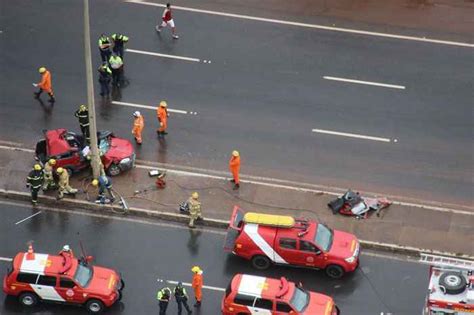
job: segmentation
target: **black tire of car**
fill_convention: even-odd
[[[345,273],[344,268],[338,265],[332,264],[326,267],[325,271],[327,275],[328,276],[333,279],[339,279],[343,277]]]
[[[111,176],[116,176],[120,174],[121,172],[121,171],[120,167],[116,164],[112,163],[107,170],[107,173]]]
[[[39,299],[38,298],[36,294],[29,292],[25,292],[19,295],[19,302],[24,306],[28,307],[32,307],[36,305],[37,304]]]
[[[251,263],[254,268],[260,270],[265,270],[269,268],[271,264],[271,262],[269,258],[265,256],[259,255],[255,255],[257,256],[252,257]]]
[[[105,307],[104,308],[104,304],[99,300],[95,299],[92,299],[87,301],[86,306],[87,311],[92,314],[99,314],[103,312]]]
[[[466,290],[467,283],[465,277],[459,272],[453,271],[444,272],[440,277],[439,282],[440,289],[445,292],[444,293],[452,295],[460,294]]]
[[[118,288],[119,291],[123,290],[125,286],[124,280],[122,279],[120,279],[120,284]]]

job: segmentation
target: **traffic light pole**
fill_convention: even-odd
[[[93,176],[95,179],[99,177],[100,173],[100,160],[98,147],[96,122],[95,115],[94,88],[93,90],[93,78],[91,54],[90,32],[89,13],[89,0],[84,0],[84,39],[85,61],[86,67],[87,89],[88,110],[89,116],[90,147],[91,151],[91,164],[93,172]]]

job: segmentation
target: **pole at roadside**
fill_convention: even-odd
[[[93,78],[91,54],[90,32],[89,11],[89,0],[84,0],[84,42],[85,60],[86,68],[87,90],[88,109],[89,117],[90,146],[91,152],[91,164],[93,172],[93,177],[98,178],[100,174],[100,160],[98,147],[97,132],[95,113],[94,91],[93,86]]]

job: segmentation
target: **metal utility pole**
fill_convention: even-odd
[[[99,155],[97,135],[97,130],[95,116],[95,104],[94,99],[93,78],[91,54],[90,32],[89,13],[89,0],[84,0],[84,41],[85,61],[86,67],[87,89],[88,108],[89,118],[90,145],[91,153],[91,164],[93,172],[93,177],[98,178],[100,174],[100,163],[101,163]]]

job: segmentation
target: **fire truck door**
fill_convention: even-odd
[[[313,267],[317,267],[321,265],[321,260],[323,260],[324,259],[322,253],[315,245],[310,242],[302,240],[299,240],[299,255],[301,258],[302,263],[301,264],[306,266]]]
[[[277,252],[282,258],[286,260],[287,263],[297,265],[304,265],[304,260],[303,260],[297,247],[298,243],[297,239],[281,237],[276,240],[276,246]]]
[[[66,277],[60,277],[59,287],[57,289],[60,295],[64,297],[68,302],[80,303],[84,303],[85,302],[82,292],[83,291],[79,286],[78,287],[74,281]]]
[[[57,277],[48,275],[40,275],[38,280],[36,284],[30,284],[33,289],[38,296],[42,299],[46,300],[59,301],[63,302],[64,300],[61,295],[59,295],[55,288],[56,287]]]

